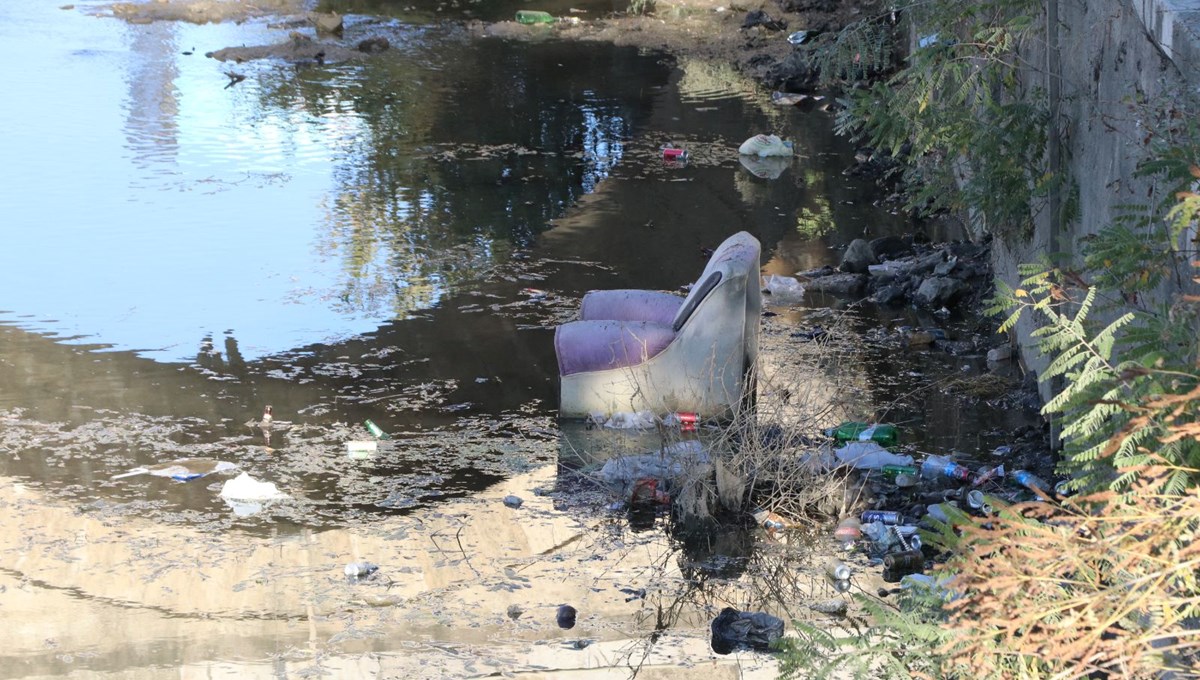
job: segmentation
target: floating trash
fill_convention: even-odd
[[[134,468],[127,472],[111,477],[115,480],[140,475],[146,475],[169,478],[181,482],[188,481],[216,473],[224,472],[236,469],[237,465],[233,463],[204,458],[186,458],[149,466],[142,466]]]

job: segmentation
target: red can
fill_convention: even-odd
[[[688,158],[688,153],[686,150],[677,148],[665,148],[663,151],[663,157],[665,160],[682,161],[686,161]]]

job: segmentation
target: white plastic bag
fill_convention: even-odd
[[[912,456],[894,454],[888,451],[875,442],[871,441],[857,441],[848,443],[844,446],[835,450],[834,454],[840,462],[858,469],[879,469],[887,465],[909,466],[913,464]]]
[[[802,300],[805,290],[805,286],[793,277],[774,275],[768,275],[763,278],[762,289],[771,295],[770,301],[781,303],[790,303]]]
[[[783,140],[775,135],[766,135],[760,134],[746,140],[739,148],[739,154],[764,157],[769,156],[793,156],[793,142]]]
[[[236,478],[225,482],[221,489],[220,496],[225,499],[239,501],[269,501],[287,498],[286,494],[279,491],[274,483],[257,481],[244,472]]]
[[[649,411],[641,411],[637,412],[618,412],[614,413],[606,420],[602,421],[603,427],[614,429],[647,429],[655,427],[658,421],[654,414]]]

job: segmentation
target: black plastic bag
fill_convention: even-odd
[[[784,622],[780,619],[764,612],[742,612],[726,606],[712,622],[712,650],[718,654],[729,654],[740,646],[745,646],[758,650],[769,651],[771,643],[781,638],[784,631]]]

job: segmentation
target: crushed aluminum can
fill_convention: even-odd
[[[669,147],[663,149],[663,156],[664,160],[673,161],[685,162],[689,159],[689,154],[687,150],[678,148]]]

